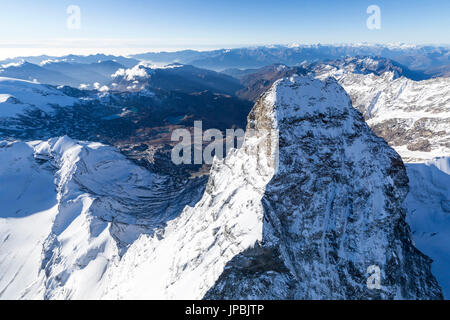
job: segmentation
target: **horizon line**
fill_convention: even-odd
[[[171,53],[185,51],[193,51],[202,52],[226,50],[279,47],[294,48],[321,46],[347,47],[368,47],[372,46],[406,48],[434,47],[439,48],[450,48],[450,43],[429,43],[417,44],[398,42],[381,43],[377,42],[346,42],[324,43],[319,42],[313,43],[292,42],[290,43],[259,44],[212,45],[175,46],[144,47],[146,48],[133,47],[46,47],[32,46],[28,47],[22,46],[17,47],[4,45],[0,44],[2,51],[6,50],[15,51],[22,51],[22,53],[12,54],[0,54],[0,59],[5,60],[16,59],[24,57],[37,57],[41,56],[58,57],[63,57],[71,54],[85,57],[99,54],[127,57],[135,55],[150,53]],[[32,51],[28,53],[23,53],[26,51]]]

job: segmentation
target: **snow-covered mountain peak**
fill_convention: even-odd
[[[0,248],[0,267],[4,271],[0,281],[0,298],[52,298],[56,299],[99,298],[103,296],[104,280],[102,276],[106,269],[126,251],[127,247],[141,235],[158,233],[167,221],[178,215],[185,205],[197,200],[202,189],[195,185],[195,181],[181,187],[174,182],[175,178],[159,175],[136,165],[125,157],[115,148],[95,142],[76,141],[66,136],[45,141],[17,142],[0,142],[0,200],[4,205],[0,213],[0,237],[2,244]]]
[[[0,117],[12,117],[31,109],[38,109],[47,112],[52,111],[52,105],[57,105],[62,107],[74,105],[79,100],[68,96],[51,86],[29,81],[2,77],[0,77]]]
[[[314,114],[321,114],[347,111],[351,107],[350,100],[343,89],[334,78],[328,78],[323,81],[307,76],[301,76],[295,75],[291,77],[278,80],[264,96],[265,103],[274,105],[277,111],[277,119],[282,119],[287,120],[290,118],[300,118]]]
[[[201,200],[193,207],[187,207],[178,218],[168,223],[163,238],[142,236],[132,244],[117,267],[107,270],[109,298],[141,297],[152,298],[253,298],[328,299],[351,298],[441,298],[441,291],[430,271],[430,260],[413,247],[402,205],[408,189],[406,172],[399,155],[382,140],[374,135],[365,123],[361,114],[350,106],[349,98],[334,80],[320,81],[309,78],[293,77],[278,81],[256,103],[248,118],[248,129],[279,134],[279,170],[275,172],[272,159],[275,135],[248,134],[242,148],[231,152],[226,159],[214,163],[206,190]],[[381,289],[374,291],[367,287],[367,269],[371,266],[380,267],[382,280]]]

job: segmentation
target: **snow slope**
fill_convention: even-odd
[[[408,211],[407,219],[411,227],[414,239],[418,248],[429,256],[434,260],[432,270],[443,289],[444,294],[447,299],[450,299],[450,249],[449,250],[450,239],[450,157],[439,157],[426,162],[427,163],[407,164],[406,166],[410,183],[410,191],[405,201]]]
[[[52,110],[51,105],[68,106],[74,105],[78,100],[75,98],[67,96],[52,86],[44,85],[37,83],[23,80],[0,77],[0,117],[12,117],[31,109],[38,109],[47,112]]]
[[[450,144],[450,78],[444,77],[420,81],[416,81],[400,76],[397,72],[365,73],[355,69],[355,59],[349,59],[352,64],[339,66],[323,65],[316,69],[316,75],[320,78],[334,76],[350,95],[354,106],[360,110],[375,133],[388,141],[402,157],[406,164],[409,180],[410,191],[404,203],[408,210],[407,219],[412,229],[414,239],[418,248],[434,260],[432,271],[442,287],[445,297],[450,298],[450,232],[450,196],[450,172],[449,168]],[[366,69],[379,67],[374,59],[367,58],[362,61],[358,60],[356,64],[363,65]]]
[[[327,65],[321,65],[315,70],[315,74],[320,80],[331,76],[335,77],[351,97],[353,105],[362,112],[368,124],[377,135],[383,137],[402,157],[405,162],[424,162],[438,156],[450,155],[450,77],[441,77],[428,80],[416,81],[403,77],[398,77],[395,72],[388,71],[379,75],[372,73],[365,74],[361,73],[355,73],[351,65],[346,68],[339,68]],[[371,59],[364,62],[370,65]]]
[[[206,190],[200,199],[195,185],[178,189],[168,177],[147,171],[128,160],[115,149],[98,143],[81,142],[65,137],[45,141],[0,143],[0,169],[1,203],[7,204],[0,215],[0,298],[47,299],[149,299],[253,298],[332,299],[437,299],[442,297],[440,289],[431,272],[431,260],[413,247],[403,205],[408,189],[406,171],[398,154],[370,130],[360,113],[352,107],[349,97],[338,83],[330,78],[323,82],[316,79],[295,76],[278,81],[255,105],[249,116],[249,124],[243,148],[232,151],[226,159],[214,162]],[[382,284],[380,291],[367,288],[367,269],[372,264],[381,268]]]
[[[102,276],[110,264],[124,254],[128,245],[135,241],[142,233],[153,234],[159,230],[190,201],[196,201],[198,197],[194,191],[177,190],[167,177],[149,172],[128,160],[114,148],[97,143],[79,142],[63,137],[26,143],[20,142],[2,142],[0,146],[0,202],[2,206],[0,217],[0,269],[2,273],[0,280],[0,298],[5,299],[81,299],[98,298],[102,296],[105,283]]]

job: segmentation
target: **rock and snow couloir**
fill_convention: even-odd
[[[0,268],[7,271],[0,281],[0,298],[120,298],[198,299],[205,298],[358,299],[442,299],[442,292],[431,271],[431,260],[413,246],[403,204],[408,191],[408,179],[401,157],[381,139],[374,135],[359,112],[352,107],[349,96],[334,79],[320,80],[295,76],[277,81],[257,102],[249,116],[248,132],[242,148],[233,151],[223,160],[214,162],[206,189],[200,200],[189,205],[176,218],[173,211],[162,219],[147,214],[144,219],[138,219],[145,211],[145,203],[160,178],[132,164],[111,148],[97,144],[76,142],[66,138],[30,143],[2,143],[0,153],[8,167],[1,171],[0,183],[6,186],[11,179],[23,182],[4,196],[11,199],[41,195],[44,199],[18,199],[11,202],[11,208],[2,212],[0,220]],[[367,288],[368,267],[374,265],[381,269],[381,290]],[[30,201],[42,203],[42,207],[24,210],[21,205]],[[33,192],[39,179],[46,192]],[[55,178],[56,191],[50,186]]]

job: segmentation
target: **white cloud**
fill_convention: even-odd
[[[124,69],[122,68],[116,71],[111,77],[113,78],[124,77],[125,80],[130,81],[134,81],[137,79],[144,79],[149,77],[149,74],[147,73],[146,66],[143,64],[139,64],[129,69]]]

